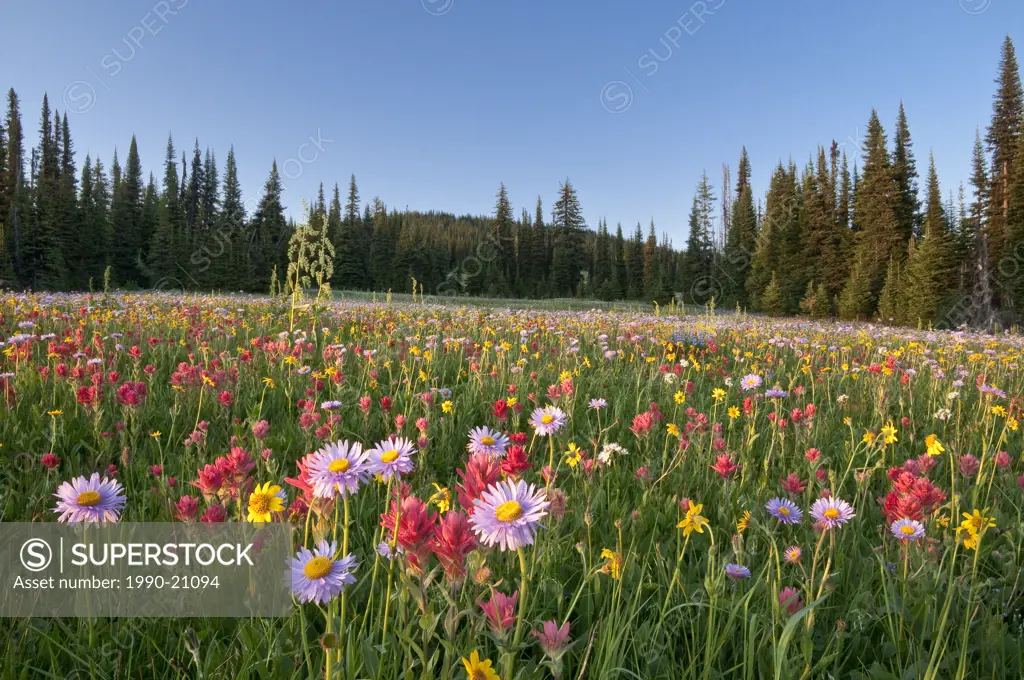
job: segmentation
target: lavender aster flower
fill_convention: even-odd
[[[741,387],[743,391],[748,391],[756,389],[762,384],[762,379],[759,375],[753,374],[747,374],[741,380]]]
[[[361,484],[367,480],[369,473],[367,462],[368,454],[363,451],[361,444],[357,442],[339,441],[328,445],[317,451],[309,465],[309,474],[316,497],[332,498],[338,495],[345,497],[357,493]]]
[[[507,481],[499,482],[485,490],[481,498],[474,500],[474,511],[470,518],[471,527],[482,543],[489,546],[498,545],[504,550],[518,550],[520,547],[533,544],[538,523],[547,513],[548,501],[544,500],[544,491],[519,479],[518,482]]]
[[[825,529],[829,529],[840,526],[846,523],[856,515],[851,505],[843,500],[833,497],[828,498],[819,498],[812,506],[810,513],[815,520],[822,523]]]
[[[765,396],[769,398],[784,398],[788,396],[788,392],[784,390],[778,389],[770,389],[765,392]]]
[[[321,403],[321,408],[325,410],[335,410],[339,409],[343,405],[341,401],[325,401]]]
[[[566,423],[566,415],[562,410],[557,407],[549,405],[543,408],[538,408],[533,411],[530,420],[530,425],[534,427],[538,436],[548,436],[557,433]]]
[[[783,498],[774,498],[767,502],[765,507],[768,512],[782,523],[787,525],[798,524],[802,519],[803,515],[801,510],[793,501]]]
[[[589,400],[589,408],[597,410],[602,409],[607,407],[607,401],[603,398],[597,398]]]
[[[902,518],[893,522],[891,526],[891,532],[896,538],[909,541],[918,539],[924,536],[925,532],[925,528],[921,522],[912,519]]]
[[[411,456],[415,450],[415,444],[406,438],[392,436],[376,444],[375,448],[369,451],[370,461],[369,466],[372,474],[381,476],[385,481],[395,477],[399,478],[413,470],[414,466]]]
[[[295,556],[291,561],[291,591],[300,603],[311,602],[325,604],[343,592],[346,585],[354,583],[356,579],[352,573],[358,566],[357,561],[352,553],[337,561],[334,557],[337,547],[336,543],[321,540],[313,552],[304,546],[300,547]]]
[[[728,563],[725,568],[726,575],[735,580],[749,578],[751,575],[749,568],[735,563]]]
[[[59,513],[58,521],[75,523],[80,522],[118,522],[119,514],[127,502],[120,482],[103,477],[101,481],[98,473],[93,473],[88,481],[83,475],[61,484],[54,495],[59,499],[54,512]]]
[[[470,431],[469,435],[470,439],[467,449],[471,454],[485,454],[492,457],[504,457],[509,441],[508,437],[500,433],[491,430],[485,426],[476,428]]]

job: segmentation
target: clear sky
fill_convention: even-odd
[[[80,167],[86,153],[100,154],[108,166],[115,144],[123,160],[132,132],[137,135],[145,171],[160,176],[168,131],[190,156],[194,138],[216,150],[221,171],[228,147],[234,144],[246,201],[252,207],[275,156],[284,173],[288,211],[298,216],[301,199],[356,174],[364,203],[378,195],[391,207],[491,214],[499,181],[507,185],[516,213],[543,198],[547,216],[561,179],[571,177],[591,227],[602,217],[629,227],[651,219],[681,247],[694,185],[706,169],[720,195],[722,162],[734,167],[742,144],[749,148],[758,195],[763,195],[773,165],[792,156],[800,166],[818,146],[836,138],[849,152],[858,147],[872,106],[890,133],[901,98],[905,102],[920,170],[925,171],[929,149],[934,152],[945,194],[966,178],[975,128],[988,123],[1000,47],[1007,30],[1024,49],[1024,3],[1019,0],[859,0],[850,2],[722,0],[364,0],[291,2],[186,0],[6,2],[0,12],[5,57],[0,61],[0,85],[18,90],[30,145],[35,144],[41,96],[48,91],[52,105],[68,112]]]

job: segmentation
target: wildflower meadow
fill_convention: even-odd
[[[1,678],[501,678],[1020,678],[1024,673],[1021,644],[1024,474],[1020,431],[1024,344],[1021,337],[664,310],[615,311],[323,299],[297,307],[282,299],[165,294],[5,294],[0,299],[0,522],[282,523],[291,526],[295,553],[281,568],[294,600],[287,618],[2,618]]]

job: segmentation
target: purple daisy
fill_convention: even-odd
[[[925,528],[921,522],[912,519],[902,518],[893,522],[890,529],[892,534],[899,539],[908,541],[920,539],[925,533]]]
[[[753,374],[748,374],[742,378],[740,383],[743,391],[748,391],[756,389],[762,384],[762,379],[759,375]]]
[[[504,457],[509,443],[509,438],[503,434],[491,430],[485,426],[472,429],[469,434],[470,441],[466,449],[473,454],[485,454],[491,457]]]
[[[521,547],[533,543],[538,523],[547,513],[548,501],[544,500],[544,491],[519,479],[518,482],[507,481],[499,482],[485,490],[481,498],[474,500],[474,511],[470,518],[471,527],[483,544],[490,546],[498,545],[504,550],[517,550]]]
[[[415,444],[406,438],[391,436],[378,443],[375,448],[368,452],[370,458],[369,467],[372,474],[379,476],[386,481],[393,478],[399,478],[413,470],[414,466],[411,456],[415,450]]]
[[[788,525],[798,524],[802,519],[803,515],[801,509],[792,501],[788,499],[775,497],[768,502],[765,507],[768,512],[782,523]]]
[[[751,577],[751,571],[745,566],[733,563],[726,564],[725,571],[726,575],[735,580],[739,580]]]
[[[789,395],[787,391],[775,388],[777,389],[770,389],[765,392],[765,396],[769,398],[784,398]]]
[[[603,398],[596,398],[594,399],[590,399],[589,404],[589,408],[596,410],[602,409],[607,407],[607,401]]]
[[[59,499],[54,512],[59,513],[58,521],[75,523],[82,522],[118,522],[119,514],[127,501],[120,482],[105,477],[101,479],[98,473],[93,473],[89,479],[80,476],[61,484],[54,495]]]
[[[557,407],[548,405],[543,408],[538,408],[534,410],[529,421],[531,426],[535,428],[537,436],[548,436],[556,433],[566,425],[566,415],[562,410]]]
[[[357,493],[361,484],[369,477],[367,462],[368,454],[362,450],[362,445],[357,442],[339,441],[328,445],[316,452],[308,468],[315,496],[322,498],[333,498],[338,495],[345,497]]]
[[[356,579],[352,573],[359,565],[352,553],[338,560],[334,558],[337,547],[336,543],[321,540],[313,552],[304,546],[300,547],[290,564],[291,582],[292,593],[300,603],[311,602],[325,604],[343,592],[346,585],[354,583]]]
[[[822,524],[825,530],[844,525],[855,516],[854,509],[846,501],[833,497],[819,498],[811,507],[810,514],[814,519]]]

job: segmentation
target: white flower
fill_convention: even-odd
[[[959,392],[954,391],[947,393],[947,400],[952,401],[956,399],[960,396]]]
[[[603,465],[608,465],[612,464],[614,455],[627,455],[629,454],[628,450],[616,443],[607,443],[598,454],[597,458],[599,463]]]
[[[665,373],[663,378],[665,383],[671,385],[676,383],[677,377],[674,373],[669,372]]]
[[[951,417],[951,411],[947,408],[943,408],[936,412],[934,416],[936,419],[944,421]]]

